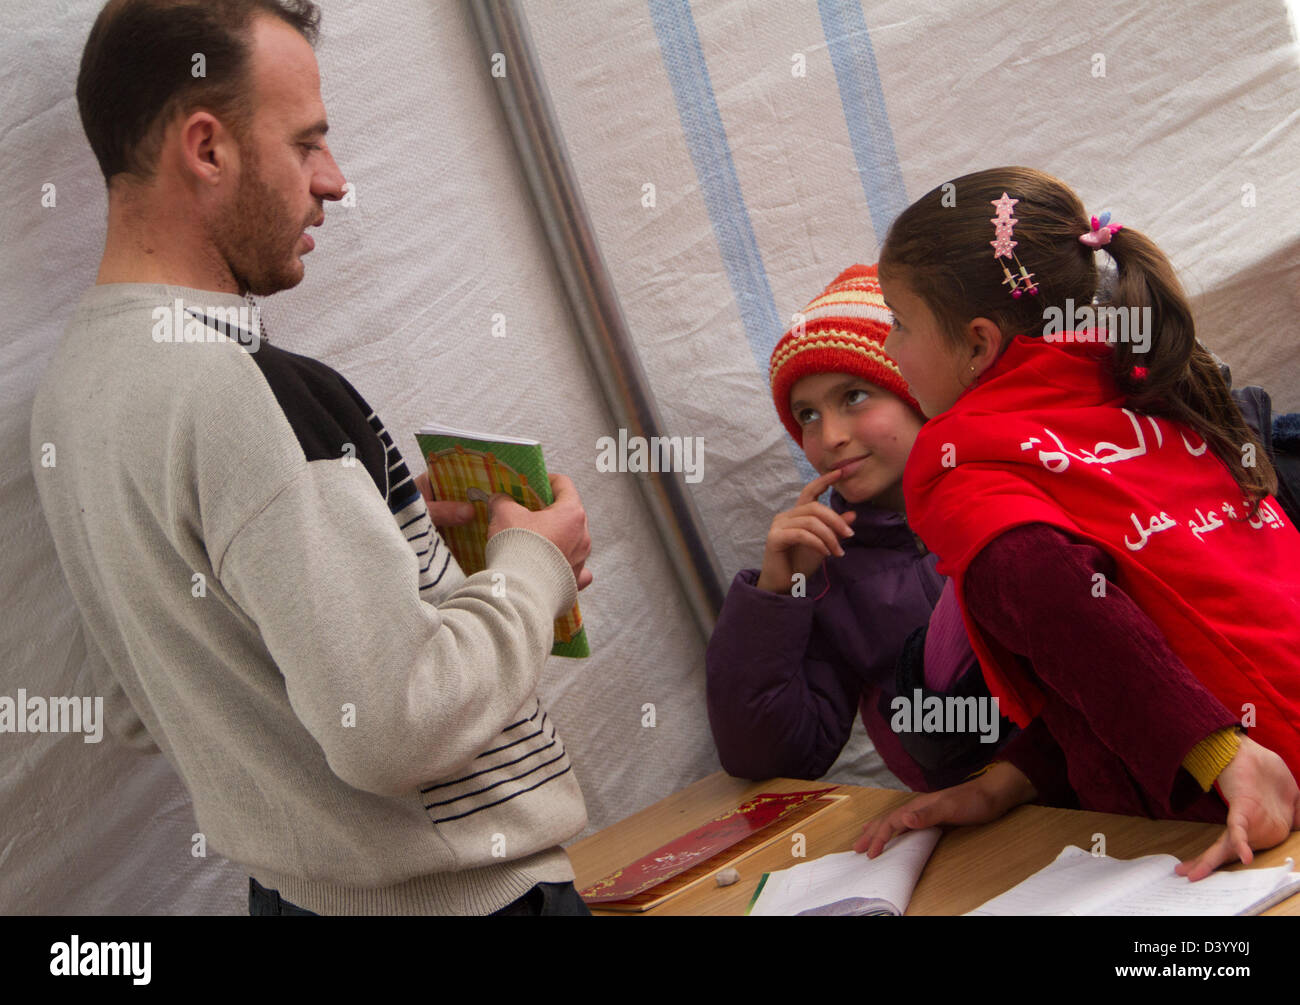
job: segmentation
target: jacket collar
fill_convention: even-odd
[[[867,502],[849,504],[836,490],[832,489],[830,497],[830,507],[837,513],[852,511],[858,515],[853,523],[854,542],[867,547],[920,550],[904,515],[893,511],[874,506]]]

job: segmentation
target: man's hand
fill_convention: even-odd
[[[777,514],[770,526],[762,566],[755,586],[769,592],[789,594],[795,574],[812,575],[825,557],[845,555],[838,539],[852,536],[851,523],[857,515],[851,511],[841,514],[816,501],[819,495],[841,478],[842,469],[834,469],[809,483],[800,493],[794,507]]]
[[[415,476],[414,481],[425,500],[430,516],[431,522],[436,526],[453,526],[467,524],[473,521],[476,512],[472,503],[449,501],[434,501],[427,471]]]
[[[1243,736],[1238,751],[1217,778],[1218,788],[1228,804],[1227,827],[1218,839],[1197,857],[1180,863],[1174,871],[1194,881],[1204,878],[1221,864],[1238,860],[1247,865],[1253,860],[1253,848],[1268,849],[1284,841],[1293,830],[1300,830],[1300,789],[1283,759],[1271,750]]]
[[[592,573],[583,567],[591,552],[591,541],[585,512],[576,488],[568,477],[561,475],[549,475],[555,501],[549,506],[536,512],[530,511],[503,493],[495,493],[488,502],[490,515],[488,538],[510,527],[519,527],[536,532],[554,543],[570,563],[579,591],[594,581]]]
[[[959,825],[985,823],[999,818],[1011,809],[1034,798],[1037,792],[1026,776],[1009,762],[997,762],[988,771],[974,779],[937,792],[922,794],[889,813],[874,818],[865,825],[862,836],[853,844],[853,851],[866,852],[869,858],[877,857],[894,836],[909,830],[918,830],[942,824]]]

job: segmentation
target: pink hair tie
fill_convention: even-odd
[[[1148,373],[1147,368],[1138,366],[1133,368],[1132,373],[1133,378],[1140,381],[1146,379]]]
[[[1109,223],[1111,216],[1110,211],[1102,212],[1100,217],[1095,216],[1091,217],[1091,230],[1079,236],[1080,241],[1094,250],[1101,248],[1109,243],[1113,234],[1117,233],[1122,229],[1122,225]]]

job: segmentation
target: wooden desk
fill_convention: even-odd
[[[966,913],[1047,865],[1070,843],[1090,850],[1098,833],[1105,835],[1107,855],[1124,859],[1162,852],[1184,859],[1200,852],[1212,842],[1222,828],[1209,824],[1162,821],[1100,813],[1021,806],[994,823],[949,829],[942,837],[919,882],[908,909],[907,915],[946,915]],[[579,890],[755,794],[810,789],[826,784],[785,778],[751,783],[718,772],[568,848]],[[842,786],[838,791],[851,797],[809,821],[780,832],[782,837],[736,864],[741,881],[721,889],[710,880],[680,894],[647,914],[743,915],[762,874],[828,854],[850,850],[866,820],[909,799],[910,792]],[[1253,866],[1280,866],[1289,855],[1300,863],[1300,833],[1294,833],[1281,846],[1256,854]],[[1264,913],[1300,915],[1300,894]],[[797,860],[791,855],[795,832],[805,836],[806,858]],[[622,913],[594,910],[594,914],[611,915]]]

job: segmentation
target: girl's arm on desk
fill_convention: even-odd
[[[1007,761],[996,761],[982,774],[961,784],[937,792],[920,795],[892,812],[872,819],[853,846],[853,850],[873,858],[880,854],[891,838],[907,830],[917,830],[944,824],[957,825],[985,823],[999,818],[1016,806],[1034,799],[1037,792],[1024,773]]]
[[[997,538],[971,565],[966,581],[970,614],[988,634],[1028,660],[1054,706],[1057,724],[1095,741],[1092,747],[1076,743],[1075,756],[1089,760],[1074,767],[1082,782],[1106,778],[1091,802],[1081,798],[1085,808],[1141,815],[1148,801],[1158,807],[1160,816],[1175,817],[1200,794],[1183,764],[1190,751],[1236,720],[1172,653],[1160,632],[1119,588],[1110,586],[1105,603],[1067,603],[1071,576],[1090,584],[1094,571],[1113,572],[1100,551],[1043,525],[1028,525]],[[1272,847],[1300,823],[1300,793],[1280,757],[1246,739],[1217,778],[1228,809],[1228,828],[1208,850],[1179,869],[1199,880],[1225,861],[1250,858],[1250,847]],[[987,774],[929,798],[919,799],[868,825],[855,848],[874,854],[898,831],[938,823],[975,823],[993,820],[1054,782],[1051,761],[1034,755],[1051,744],[1024,742],[1044,726],[1039,720],[1004,752],[1005,761]]]

